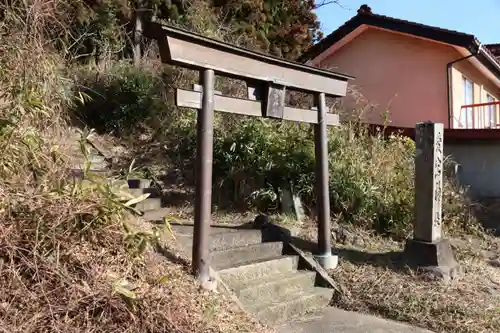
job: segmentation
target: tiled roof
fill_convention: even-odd
[[[319,42],[311,47],[305,54],[301,56],[301,60],[305,61],[313,58],[320,54],[332,45],[362,25],[369,25],[410,34],[459,46],[468,47],[473,44],[477,40],[474,35],[427,25],[382,15],[374,14],[368,6],[364,5],[358,10],[358,14],[347,21],[341,26]]]
[[[497,57],[497,60],[500,56],[500,44],[488,44],[484,46],[490,51],[490,52],[493,56]]]
[[[427,25],[382,15],[374,14],[367,5],[362,5],[358,11],[357,15],[353,17],[333,32],[312,47],[297,60],[304,62],[313,59],[325,51],[332,45],[339,41],[360,26],[365,25],[377,27],[408,34],[466,48],[473,54],[476,54],[479,60],[500,78],[500,62],[494,58],[500,56],[500,51],[493,51],[497,49],[493,47],[481,47],[481,44],[474,35],[456,31]],[[495,45],[500,47],[500,43]]]

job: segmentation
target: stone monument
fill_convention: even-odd
[[[461,272],[460,266],[455,259],[450,242],[442,237],[442,202],[443,180],[443,146],[444,128],[442,123],[424,122],[416,125],[415,139],[416,143],[415,170],[415,197],[414,228],[413,239],[408,240],[405,247],[405,255],[411,264],[428,271],[432,276],[446,280],[454,277]]]

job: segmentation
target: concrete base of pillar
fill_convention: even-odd
[[[321,267],[327,270],[336,268],[338,264],[338,256],[331,253],[330,254],[316,255],[314,255],[314,259],[321,265]]]
[[[441,280],[447,282],[460,276],[463,274],[463,269],[456,260],[450,243],[446,238],[435,242],[428,242],[411,239],[406,242],[404,252],[406,261],[412,266],[424,272],[427,278],[434,280]]]
[[[210,291],[216,291],[217,289],[217,280],[213,277],[204,277],[198,276],[197,278],[199,282],[202,289]]]

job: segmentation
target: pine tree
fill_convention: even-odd
[[[242,34],[248,43],[252,43],[265,52],[288,59],[295,59],[299,56],[316,41],[322,38],[318,18],[313,11],[316,7],[315,1],[309,0],[213,0],[213,6],[221,10],[228,24],[236,26],[238,33]]]

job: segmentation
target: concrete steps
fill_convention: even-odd
[[[317,272],[299,269],[299,256],[287,254],[289,250],[287,245],[280,241],[276,241],[266,229],[254,229],[244,226],[237,227],[229,226],[211,226],[209,239],[210,249],[210,266],[218,273],[219,277],[225,286],[232,291],[246,311],[254,315],[263,323],[269,325],[279,325],[291,319],[298,317],[327,306],[333,295],[333,289],[316,286]],[[161,206],[161,195],[160,191],[150,188],[150,182],[141,180],[128,181],[133,196],[139,196],[145,193],[151,193],[149,198],[137,204],[135,208],[144,212],[142,219],[151,222],[159,222],[169,215],[169,208]],[[171,228],[182,249],[188,253],[192,250],[194,226],[190,224],[171,223]]]

